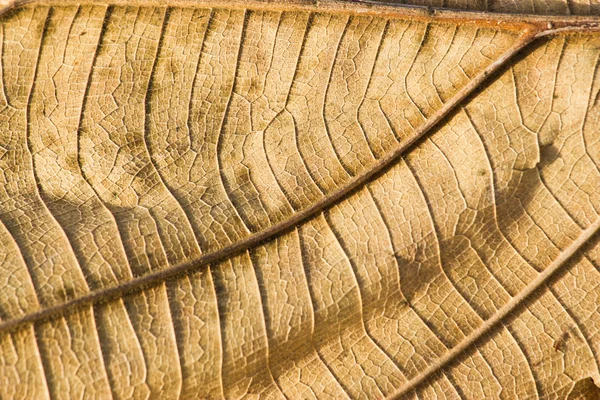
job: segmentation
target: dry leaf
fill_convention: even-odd
[[[581,380],[575,383],[573,390],[569,394],[567,398],[569,400],[596,400],[600,399],[600,387],[597,386],[593,379],[590,377]]]
[[[599,3],[494,0],[446,5],[480,12],[337,1],[276,3],[220,1],[116,1],[112,4],[58,0],[8,6],[0,18],[0,285],[0,397],[5,398],[336,398],[560,398],[592,395],[600,361],[600,246],[596,232],[600,227],[600,21],[597,16],[523,15],[518,13],[595,14]]]

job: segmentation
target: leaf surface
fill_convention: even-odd
[[[596,233],[600,226],[600,42],[598,17],[514,15],[344,2],[305,3],[213,2],[82,4],[68,1],[13,5],[0,16],[0,285],[0,396],[4,398],[248,398],[577,398],[594,393],[600,362],[600,247]]]

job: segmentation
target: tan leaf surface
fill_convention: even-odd
[[[595,16],[539,16],[520,13],[595,14],[599,3],[533,1],[526,3],[503,1],[425,5],[485,10],[481,12],[329,1],[319,2],[150,1],[102,3],[59,0],[9,5],[0,16],[0,397],[8,399],[133,398],[383,398],[438,399],[595,398],[600,375],[600,122],[600,20]]]

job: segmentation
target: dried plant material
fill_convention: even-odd
[[[575,384],[572,391],[568,394],[568,400],[595,400],[600,399],[600,387],[597,386],[592,378],[588,377],[577,382]]]
[[[149,1],[81,2],[62,0],[7,5],[0,17],[0,395],[4,398],[345,398],[585,398],[593,395],[600,362],[600,71],[600,19],[594,15],[595,6],[534,0],[524,12],[515,1],[448,5],[477,11],[411,7],[360,2]]]

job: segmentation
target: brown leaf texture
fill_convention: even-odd
[[[348,398],[466,399],[595,398],[600,367],[600,84],[600,45],[598,3],[533,1],[525,3],[504,1],[447,4],[427,3],[428,8],[359,2],[257,2],[211,1],[83,3],[65,0],[11,4],[0,15],[0,397],[5,399]],[[467,11],[431,8],[438,6],[471,9]]]

